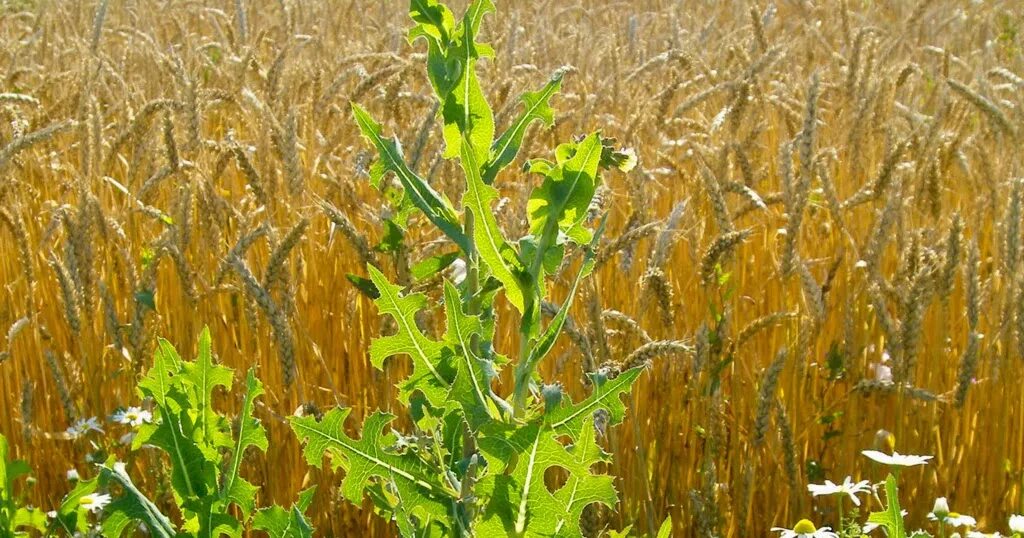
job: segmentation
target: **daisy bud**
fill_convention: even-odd
[[[933,508],[932,512],[935,516],[941,520],[945,519],[949,515],[950,511],[948,503],[945,497],[936,498]]]

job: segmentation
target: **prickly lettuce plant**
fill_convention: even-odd
[[[256,509],[257,487],[242,477],[240,471],[246,452],[254,448],[265,453],[268,446],[267,432],[253,414],[256,400],[265,392],[253,369],[246,376],[241,408],[232,427],[232,419],[215,411],[213,401],[217,387],[230,392],[234,378],[233,370],[214,363],[209,329],[204,329],[199,339],[198,356],[194,361],[184,361],[169,342],[160,338],[152,367],[138,383],[138,396],[153,403],[152,421],[141,424],[132,444],[132,451],[145,447],[160,449],[169,463],[170,490],[182,521],[176,524],[133,482],[125,463],[110,459],[101,466],[99,474],[91,480],[80,482],[63,501],[54,518],[53,528],[84,533],[88,528],[87,509],[80,500],[102,491],[113,495],[112,501],[101,510],[103,536],[118,537],[144,524],[150,535],[160,537],[191,536],[199,537],[240,536],[248,528],[262,530],[274,537],[309,537],[313,532],[302,515],[312,499],[312,491],[303,492],[297,504],[289,510],[279,507]]]
[[[16,492],[15,487],[16,482],[30,477],[31,469],[25,461],[9,459],[9,446],[6,438],[0,434],[0,536],[18,537],[31,535],[30,530],[45,531],[46,527],[46,517],[42,512],[24,505],[24,491],[20,489]]]
[[[333,409],[320,418],[295,416],[291,422],[310,465],[321,466],[326,456],[345,471],[340,493],[356,505],[367,495],[380,513],[394,520],[403,536],[581,536],[580,518],[587,504],[615,505],[617,496],[611,476],[595,471],[611,457],[597,444],[608,426],[622,422],[626,410],[620,398],[627,394],[641,370],[628,370],[613,378],[593,374],[591,396],[573,403],[557,385],[543,385],[537,371],[559,337],[580,282],[591,273],[604,221],[592,227],[587,215],[604,169],[632,167],[632,155],[617,151],[597,131],[557,147],[552,158],[531,160],[525,168],[540,179],[527,204],[529,234],[515,241],[505,236],[493,213],[500,173],[516,159],[529,126],[536,121],[551,126],[555,116],[549,100],[560,90],[564,71],[557,71],[540,90],[522,95],[522,111],[500,135],[476,74],[477,61],[495,56],[491,46],[478,40],[484,17],[496,10],[492,0],[474,0],[460,19],[437,0],[411,0],[409,41],[427,44],[427,74],[439,104],[446,158],[458,160],[466,180],[458,207],[436,190],[405,161],[399,140],[386,137],[380,124],[356,103],[351,106],[358,128],[379,156],[370,170],[370,182],[398,204],[388,232],[404,233],[414,213],[422,215],[454,245],[466,270],[459,282],[444,280],[438,305],[423,293],[408,293],[373,266],[368,267],[370,286],[380,314],[392,317],[397,331],[374,340],[369,350],[372,363],[381,369],[392,356],[409,356],[413,373],[399,384],[398,400],[409,409],[415,427],[410,434],[396,433],[392,424],[397,416],[379,411],[365,418],[360,436],[351,438],[344,427],[351,409]],[[519,357],[513,363],[495,349],[495,301],[500,293],[518,311]],[[548,279],[560,271],[568,250],[582,250],[581,262],[570,270],[567,297],[546,326],[539,315]],[[444,312],[444,333],[434,337],[418,323],[421,312],[435,308]],[[500,395],[495,389],[500,368],[512,365],[512,393]],[[544,474],[558,468],[567,480],[553,489]],[[439,271],[454,258],[428,260],[416,265]]]

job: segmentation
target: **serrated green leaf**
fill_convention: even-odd
[[[205,327],[200,335],[197,361],[182,363],[182,379],[189,387],[189,398],[194,415],[195,435],[193,439],[207,455],[208,459],[215,461],[219,458],[218,450],[231,446],[231,437],[225,430],[227,426],[223,418],[218,415],[212,407],[213,391],[218,386],[230,391],[233,381],[233,371],[229,368],[214,364],[213,361],[209,328]]]
[[[181,389],[179,375],[182,370],[182,362],[175,349],[165,340],[159,338],[157,348],[155,352],[153,366],[138,384],[138,391],[141,397],[153,399],[157,406],[167,408],[174,412],[180,411],[183,406],[185,394]]]
[[[454,499],[454,493],[445,488],[434,470],[413,454],[390,451],[396,440],[393,435],[384,435],[383,431],[396,417],[382,412],[376,412],[364,421],[361,439],[353,439],[344,434],[344,423],[351,410],[335,408],[324,415],[321,422],[312,417],[291,417],[291,426],[304,446],[303,454],[310,465],[321,467],[325,455],[331,455],[334,464],[347,470],[341,485],[342,496],[355,504],[361,504],[364,489],[379,481],[389,484],[389,489],[422,521],[433,519],[444,521],[448,516],[448,510]]]
[[[469,7],[446,53],[447,64],[452,67],[447,73],[451,79],[451,91],[439,95],[442,103],[439,111],[444,122],[443,133],[446,144],[445,158],[452,158],[460,154],[468,143],[477,163],[483,163],[488,159],[491,146],[493,142],[495,129],[492,112],[481,89],[476,72],[476,63],[479,58],[494,54],[489,47],[477,44],[476,37],[483,15],[494,11],[492,0],[475,0]]]
[[[593,390],[590,396],[578,403],[573,403],[566,398],[561,406],[546,414],[546,421],[557,432],[561,435],[567,435],[573,438],[586,427],[588,423],[592,423],[594,413],[600,409],[609,412],[608,425],[613,426],[622,422],[625,416],[626,408],[621,400],[622,396],[627,395],[633,384],[642,372],[644,367],[637,367],[621,373],[615,379],[603,380],[597,375],[592,375]]]
[[[370,358],[375,367],[382,368],[386,359],[396,355],[406,354],[412,358],[413,373],[400,384],[400,399],[407,404],[410,395],[417,390],[423,393],[432,406],[443,407],[451,387],[452,371],[444,357],[445,344],[430,339],[417,327],[415,315],[427,305],[427,297],[419,292],[401,296],[401,287],[391,284],[379,270],[372,266],[367,266],[371,279],[381,295],[375,302],[382,315],[390,315],[398,324],[398,333],[374,339],[370,347]]]
[[[375,171],[377,180],[385,172],[394,172],[412,203],[436,226],[465,251],[470,249],[469,243],[459,224],[458,216],[448,201],[438,193],[423,179],[414,173],[406,164],[397,140],[383,138],[380,125],[363,109],[359,105],[352,103],[353,114],[363,136],[377,149],[379,156],[378,167]],[[371,173],[371,178],[376,177]]]
[[[890,473],[885,481],[886,509],[881,512],[872,512],[869,516],[868,522],[880,525],[886,528],[888,536],[892,538],[907,538],[902,512],[900,505],[897,482],[895,477]]]
[[[429,278],[450,266],[456,260],[459,258],[460,254],[458,251],[429,257],[415,264],[411,269],[411,274],[415,280],[420,281]]]
[[[133,521],[138,521],[146,524],[151,536],[162,538],[170,538],[176,535],[176,531],[168,518],[160,512],[156,505],[142,494],[125,471],[124,466],[119,464],[105,465],[100,472],[104,479],[116,482],[120,485],[123,491],[123,496],[114,501],[106,507],[103,525],[104,536],[119,538]]]
[[[447,324],[446,341],[454,348],[456,373],[450,397],[463,409],[467,421],[473,431],[496,417],[490,402],[490,384],[496,373],[493,362],[481,358],[473,349],[473,338],[481,336],[482,326],[479,317],[467,315],[463,310],[462,301],[457,290],[447,279],[444,283],[444,295]]]
[[[524,311],[525,288],[523,275],[526,269],[519,255],[503,236],[491,207],[492,202],[498,197],[498,191],[493,187],[485,184],[480,176],[479,163],[469,147],[465,145],[462,152],[462,166],[466,174],[467,188],[463,198],[463,207],[474,216],[474,241],[481,260],[491,273],[504,287],[505,293],[510,303],[520,311]]]
[[[557,229],[566,234],[576,243],[583,244],[590,242],[589,234],[582,228],[578,226],[585,218],[599,182],[598,173],[602,149],[600,133],[593,133],[576,145],[564,144],[557,151],[558,163],[549,170],[541,186],[534,190],[527,205],[531,233],[539,237],[550,233],[550,229],[557,224]]]
[[[259,488],[250,483],[239,475],[243,457],[248,448],[254,447],[264,453],[268,448],[268,441],[265,430],[258,420],[253,417],[253,409],[256,398],[264,394],[263,384],[257,379],[254,368],[248,371],[246,382],[246,393],[242,408],[239,414],[239,424],[236,442],[231,457],[231,463],[229,468],[222,478],[221,499],[238,505],[242,511],[244,518],[248,518],[255,506],[255,496]]]
[[[560,69],[552,75],[550,79],[539,92],[525,92],[520,98],[524,105],[524,111],[516,120],[498,139],[492,146],[490,159],[484,168],[482,176],[484,182],[489,185],[493,183],[498,173],[504,168],[514,161],[522,145],[524,136],[529,125],[536,120],[550,127],[554,122],[554,111],[550,105],[551,98],[560,91],[565,70]]]
[[[133,450],[147,444],[160,448],[171,458],[171,485],[177,495],[184,500],[205,496],[216,488],[216,475],[219,458],[215,451],[204,451],[195,440],[197,427],[189,412],[191,402],[186,394],[187,390],[183,385],[185,367],[173,346],[167,340],[159,339],[153,366],[139,384],[141,396],[153,398],[157,405],[153,423],[142,424],[133,442]]]
[[[490,434],[480,439],[480,447],[492,462],[516,461],[514,468],[502,474],[493,473],[479,485],[490,499],[477,530],[483,536],[507,535],[582,537],[580,518],[586,506],[593,503],[613,505],[617,498],[612,476],[592,473],[591,468],[596,464],[607,460],[607,456],[595,443],[593,423],[583,425],[572,445],[565,446],[557,440],[558,434],[542,421],[535,421],[523,427],[498,425],[486,431]],[[554,492],[549,491],[545,482],[545,472],[551,468],[559,468],[568,473],[567,483]]]

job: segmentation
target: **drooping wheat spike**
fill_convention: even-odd
[[[166,254],[174,263],[179,280],[180,285],[185,296],[188,300],[190,307],[194,307],[198,302],[199,298],[199,294],[196,288],[194,274],[183,252],[175,245],[168,243],[163,246],[163,249]]]
[[[768,427],[772,409],[775,402],[775,394],[779,378],[788,356],[788,351],[784,347],[776,353],[775,358],[765,371],[759,390],[758,395],[752,441],[754,446],[759,446],[763,443]]]
[[[248,40],[248,20],[244,0],[235,0],[235,16],[237,27],[238,38],[240,43],[246,43]]]
[[[657,221],[629,228],[623,233],[599,249],[595,262],[595,271],[614,258],[619,252],[625,252],[635,246],[636,243],[659,232],[663,223],[662,221]]]
[[[32,262],[32,255],[30,250],[28,233],[23,223],[20,219],[16,219],[6,208],[0,208],[0,219],[14,237],[18,252],[18,260],[22,270],[22,273],[27,282],[31,285],[35,282],[35,277]]]
[[[968,249],[968,255],[965,270],[965,277],[967,317],[969,327],[972,332],[976,331],[979,323],[981,307],[980,257],[979,248],[976,240],[972,240]]]
[[[688,203],[684,201],[674,205],[672,211],[662,227],[648,261],[648,267],[653,267],[662,268],[667,261],[678,237],[680,223]]]
[[[285,122],[281,150],[289,194],[295,196],[301,193],[305,184],[304,172],[298,155],[297,121],[294,109],[289,109]]]
[[[677,355],[691,355],[695,352],[693,347],[680,340],[657,340],[642,345],[636,349],[622,361],[620,368],[623,371],[642,365],[648,364],[658,357]]]
[[[699,159],[699,166],[705,189],[710,199],[715,219],[721,234],[727,234],[735,230],[719,181],[715,174],[702,159]]]
[[[734,250],[737,246],[749,238],[752,233],[751,228],[737,231],[725,233],[717,237],[708,248],[701,258],[700,271],[702,284],[706,286],[710,285],[714,282],[716,275],[716,268],[719,267],[721,260]]]
[[[687,69],[692,63],[691,57],[684,51],[674,49],[666,51],[654,56],[625,76],[623,82],[628,83],[641,76],[652,71],[661,66],[665,65],[678,63],[681,69]]]
[[[960,263],[963,221],[958,212],[953,217],[947,237],[943,265],[939,279],[939,284],[937,287],[940,293],[940,297],[944,303],[947,302],[951,294],[954,284],[956,273]]]
[[[245,254],[252,245],[258,240],[268,234],[269,229],[267,224],[262,224],[251,231],[241,235],[222,262],[214,282],[218,286],[222,283],[226,274],[230,269],[232,263],[232,259],[237,258],[244,259]]]
[[[633,334],[639,337],[642,342],[649,343],[652,339],[647,332],[643,329],[638,321],[631,317],[617,310],[606,309],[601,312],[602,319],[609,321],[613,321],[626,328]]]
[[[360,232],[347,216],[334,206],[322,199],[319,203],[322,209],[330,220],[333,226],[337,227],[356,250],[356,252],[360,255],[361,265],[375,262],[376,255],[370,246],[364,234]]]
[[[750,7],[749,12],[757,49],[762,51],[768,49],[768,43],[765,34],[761,16],[756,5],[752,4]]]
[[[3,172],[12,158],[19,153],[37,144],[47,141],[62,132],[77,127],[78,122],[71,120],[65,120],[50,125],[41,129],[23,135],[13,139],[6,145],[0,148],[0,172]]]
[[[56,276],[60,286],[65,313],[65,318],[72,331],[77,334],[81,328],[81,323],[79,313],[79,298],[77,289],[74,285],[72,277],[67,268],[58,258],[55,253],[51,252],[50,255],[49,264]]]
[[[61,365],[55,353],[48,348],[44,350],[44,356],[48,366],[56,388],[59,395],[66,419],[69,424],[74,422],[77,417],[77,412],[74,405],[74,402]]]
[[[586,305],[589,324],[588,338],[596,360],[601,363],[607,363],[611,361],[611,352],[608,344],[606,330],[601,314],[601,302],[596,284],[592,280],[587,283],[588,292]]]
[[[948,79],[947,83],[956,93],[960,95],[977,108],[1004,133],[1012,139],[1016,137],[1017,132],[1013,125],[1006,115],[995,103],[956,80]]]
[[[268,291],[278,289],[282,286],[287,287],[287,277],[285,267],[289,254],[298,244],[308,228],[310,222],[308,218],[303,218],[296,224],[274,249],[268,261],[263,280],[262,287]]]
[[[911,379],[919,350],[923,316],[932,296],[931,292],[933,280],[936,268],[930,264],[919,266],[909,286],[909,292],[905,301],[903,317],[901,324],[902,333],[901,338],[902,350],[895,368],[894,377],[897,383],[907,382]]]
[[[22,435],[26,441],[31,440],[32,436],[34,416],[34,397],[35,389],[33,384],[30,379],[25,378],[22,383],[20,405],[22,428]]]
[[[958,371],[957,384],[954,401],[957,408],[962,408],[966,400],[967,391],[974,381],[975,374],[979,360],[979,349],[982,336],[977,332],[969,332],[967,345],[961,358]]]
[[[826,309],[821,287],[811,272],[806,262],[800,261],[797,265],[797,271],[799,275],[806,306],[812,319],[816,323],[820,323],[824,320]]]
[[[270,203],[270,199],[267,193],[265,184],[260,175],[252,164],[245,150],[239,144],[232,144],[230,150],[235,158],[237,165],[243,174],[258,203],[269,207]]]
[[[641,279],[641,287],[644,291],[647,297],[653,297],[657,304],[662,317],[662,323],[667,327],[671,327],[674,323],[674,289],[663,270],[653,266],[648,268]]]
[[[99,287],[101,299],[103,306],[105,327],[110,337],[115,349],[119,351],[123,349],[124,345],[121,330],[121,324],[119,320],[114,299],[106,283],[101,281]]]
[[[168,167],[172,170],[177,170],[180,166],[180,158],[174,136],[174,130],[173,121],[169,112],[165,112],[162,122],[162,131],[164,146],[164,153]]]
[[[258,304],[270,322],[278,349],[278,354],[281,361],[284,381],[286,386],[290,387],[294,381],[297,373],[294,352],[294,341],[290,327],[284,313],[265,288],[264,289],[248,267],[244,260],[237,256],[230,256],[228,261],[242,282],[247,295]]]
[[[1020,244],[1021,238],[1021,214],[1022,196],[1024,196],[1024,178],[1018,178],[1011,181],[1012,185],[1009,202],[1004,222],[1005,229],[1003,249],[1003,263],[1006,268],[1006,273],[1012,280],[1016,276],[1021,254]]]

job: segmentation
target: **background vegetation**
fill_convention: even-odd
[[[583,371],[651,362],[634,389],[629,421],[608,437],[622,503],[618,514],[590,513],[594,525],[634,522],[644,530],[670,513],[680,534],[756,535],[814,512],[804,485],[859,469],[864,478],[881,479],[858,451],[895,440],[899,452],[935,454],[934,464],[901,476],[906,509],[926,514],[937,490],[985,524],[1021,510],[1024,473],[1024,326],[1021,137],[1024,132],[1024,9],[1017,2],[721,2],[568,0],[504,3],[487,36],[504,61],[482,63],[480,72],[499,126],[507,125],[521,92],[539,88],[556,68],[569,64],[554,129],[532,128],[523,154],[531,156],[597,126],[637,151],[641,165],[628,176],[610,176],[601,197],[610,214],[603,257],[550,367],[573,395],[584,395]],[[288,505],[307,484],[333,480],[305,467],[284,417],[343,403],[358,419],[393,401],[399,366],[381,375],[369,364],[366,349],[382,323],[373,304],[346,278],[374,260],[400,283],[414,283],[413,264],[436,250],[435,236],[409,236],[397,243],[380,220],[385,202],[365,179],[371,155],[350,118],[348,101],[359,101],[401,138],[413,166],[453,199],[459,194],[454,164],[439,157],[444,142],[429,129],[435,113],[421,59],[405,41],[406,8],[386,2],[251,2],[222,2],[3,2],[0,8],[0,326],[11,328],[0,340],[0,427],[17,457],[30,459],[38,478],[30,497],[49,510],[68,489],[66,471],[100,448],[63,433],[77,418],[102,417],[133,401],[135,377],[161,335],[185,349],[209,323],[219,360],[240,372],[255,364],[268,390],[256,410],[271,440],[267,456],[251,453],[244,475],[262,487],[263,502]],[[333,536],[368,528],[383,536],[388,527],[321,488],[309,512],[319,533]],[[506,229],[526,231],[517,220],[533,186],[527,175],[509,172],[496,183],[508,201],[498,213]],[[133,476],[157,478],[165,469],[156,455],[135,460]],[[495,335],[504,350],[515,351],[517,334]],[[438,279],[414,284],[439,296]],[[241,408],[240,393],[221,403]]]

